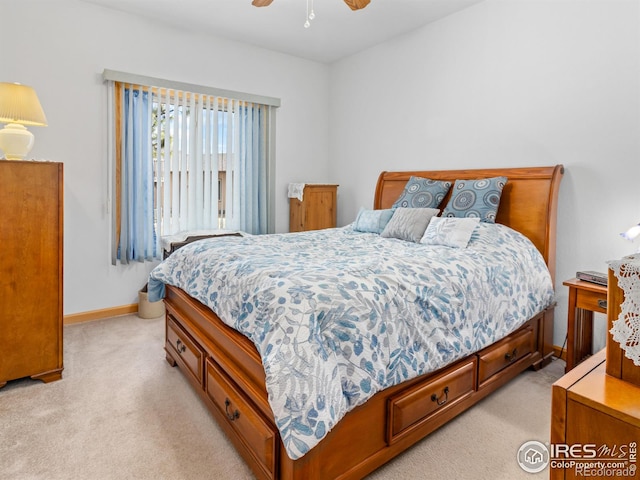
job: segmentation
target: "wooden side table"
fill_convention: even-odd
[[[289,232],[298,232],[336,227],[337,215],[337,191],[338,185],[334,184],[305,184],[303,192],[302,202],[297,198],[290,198],[290,221]]]
[[[607,314],[607,288],[608,287],[574,278],[562,283],[569,288],[567,327],[567,349],[565,373],[568,372],[584,359],[592,354],[593,312]]]

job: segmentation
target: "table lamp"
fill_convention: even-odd
[[[24,126],[47,126],[46,118],[34,89],[28,86],[17,83],[10,83],[0,82],[0,123],[8,124],[0,131],[0,148],[5,154],[5,158],[9,160],[21,160],[28,154],[34,144],[34,135]]]

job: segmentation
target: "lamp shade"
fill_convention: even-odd
[[[640,235],[640,223],[636,225],[635,225],[630,228],[625,232],[621,233],[620,235],[627,240],[632,241],[637,237]]]
[[[357,10],[365,8],[370,2],[370,0],[344,0],[347,5],[353,10]]]
[[[0,123],[13,123],[34,126],[47,126],[47,120],[44,113],[36,93],[34,89],[28,86],[15,83],[0,82]]]

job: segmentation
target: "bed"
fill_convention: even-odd
[[[342,296],[341,312],[358,303],[371,306],[373,297],[400,298],[398,291],[412,291],[412,285],[420,282],[422,267],[413,269],[410,260],[399,266],[401,255],[389,254],[386,246],[395,241],[410,259],[420,247],[392,239],[378,240],[375,235],[363,239],[349,226],[327,231],[272,235],[252,260],[233,264],[235,268],[273,280],[271,291],[260,294],[260,301],[247,301],[253,292],[242,292],[234,274],[198,263],[209,242],[221,264],[240,261],[255,239],[239,237],[200,241],[180,249],[182,258],[173,261],[191,262],[196,275],[179,288],[157,273],[151,280],[163,286],[166,309],[166,359],[173,366],[178,366],[258,478],[305,479],[362,478],[501,386],[527,368],[540,368],[551,360],[554,310],[553,292],[557,199],[563,166],[546,167],[398,172],[381,172],[375,189],[374,210],[390,209],[412,176],[449,181],[507,177],[494,226],[474,229],[474,249],[491,248],[492,235],[503,235],[531,245],[534,268],[517,281],[503,280],[513,292],[514,313],[509,313],[505,331],[472,317],[478,313],[447,310],[448,323],[457,337],[447,344],[443,334],[433,349],[403,335],[389,335],[389,328],[400,330],[416,313],[397,300],[398,308],[377,313],[387,321],[370,335],[352,337],[347,347],[341,332],[310,352],[281,332],[296,332],[307,327],[290,319],[310,309],[309,298],[329,297]],[[318,284],[330,294],[310,294],[306,286],[286,284],[296,269],[308,275],[308,269],[289,261],[270,259],[260,262],[272,252],[276,255],[286,244],[295,243],[300,248],[291,258],[312,257],[301,246],[320,244],[333,255],[331,262],[340,264],[342,251],[329,243],[335,235],[361,242],[353,251],[365,252],[362,242],[373,244],[376,264],[338,270],[346,283],[334,287],[333,278],[318,276]],[[528,310],[514,299],[535,272],[548,276],[551,295]],[[385,363],[384,352],[396,351],[396,341],[416,353],[391,375],[380,374],[374,361]],[[314,394],[281,391],[290,384],[304,381],[316,384]],[[509,304],[509,298],[471,292],[481,311],[497,298]],[[346,407],[328,402],[337,394],[324,380],[336,376]],[[332,370],[320,371],[315,357],[338,357]],[[386,268],[403,271],[396,290],[390,287]],[[439,295],[442,304],[456,303],[461,298],[454,287],[450,296]],[[225,284],[224,294],[204,292],[202,285]],[[263,272],[256,267],[263,262],[265,268],[280,261],[279,271]],[[432,275],[456,276],[442,264]],[[347,315],[333,320],[351,326],[358,321]],[[474,328],[458,330],[457,317],[462,317]],[[362,372],[357,381],[345,380],[343,368],[351,374]],[[266,297],[273,297],[274,306],[260,313]],[[433,262],[443,261],[445,248],[433,254]],[[411,292],[411,305],[428,302],[414,298],[417,293]],[[276,356],[285,361],[276,368],[270,360]],[[290,299],[273,293],[285,287]],[[361,356],[365,336],[369,358]],[[291,351],[304,360],[290,358],[281,353]],[[279,323],[270,321],[277,311],[283,320]],[[314,313],[309,318],[319,323],[322,315]],[[311,409],[301,406],[312,396]],[[439,328],[417,336],[428,338]],[[365,285],[365,277],[371,277],[375,285]],[[387,350],[378,348],[384,333],[384,340]],[[441,205],[446,205],[451,194],[449,190]],[[467,267],[457,269],[469,276]],[[223,320],[205,302],[214,306]],[[421,311],[433,309],[433,302]],[[200,290],[189,288],[197,282]],[[444,362],[432,364],[433,357]],[[257,318],[249,327],[248,318]],[[490,254],[500,256],[500,248]]]

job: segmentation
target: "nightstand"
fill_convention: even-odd
[[[607,288],[608,287],[574,278],[562,283],[569,288],[568,312],[567,321],[567,349],[565,373],[568,372],[584,359],[592,354],[593,312],[607,314]]]
[[[338,185],[332,184],[304,184],[302,200],[295,198],[289,198],[290,202],[290,232],[297,232],[330,228],[336,228],[337,208],[337,191]]]

